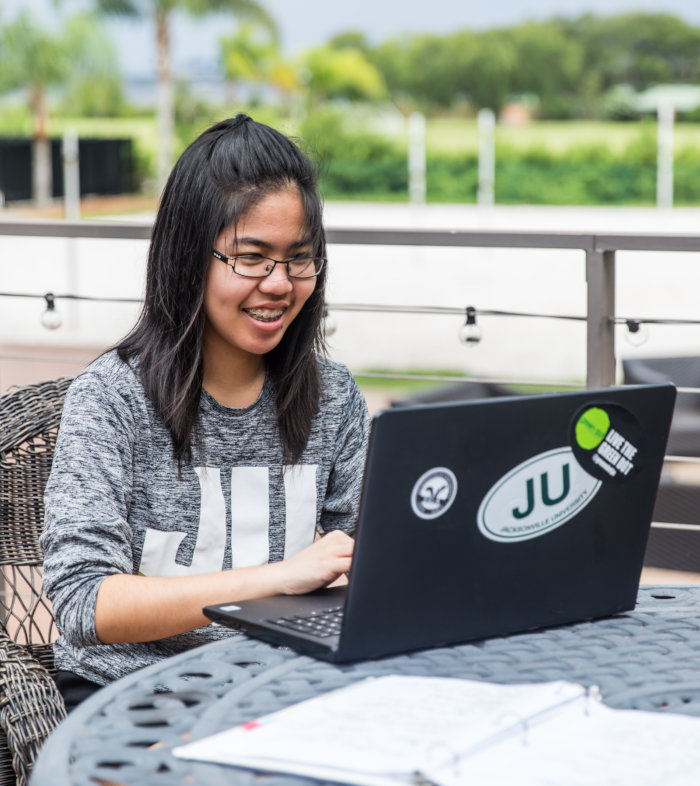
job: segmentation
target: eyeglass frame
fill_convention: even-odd
[[[304,276],[296,276],[291,274],[289,264],[295,260],[279,260],[261,255],[256,254],[263,261],[268,261],[273,263],[268,272],[260,276],[254,276],[241,273],[236,269],[235,265],[236,261],[239,257],[249,256],[252,254],[239,254],[232,256],[228,256],[215,249],[212,249],[212,255],[229,266],[236,275],[251,279],[263,279],[272,275],[276,265],[281,264],[286,266],[287,274],[290,279],[299,280],[306,280],[318,277],[322,271],[327,261],[327,257],[314,257],[310,256],[305,258],[314,261],[320,261],[320,267],[312,275]]]

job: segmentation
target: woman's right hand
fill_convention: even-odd
[[[352,538],[340,530],[333,530],[317,540],[312,544],[286,560],[274,564],[278,571],[281,594],[302,594],[328,585],[350,571],[354,542]]]
[[[332,531],[285,561],[206,574],[178,577],[150,577],[114,573],[103,580],[98,591],[95,612],[95,628],[101,643],[144,642],[172,636],[209,623],[201,608],[214,603],[230,602],[278,594],[301,594],[328,585],[350,570],[354,540],[341,531]]]

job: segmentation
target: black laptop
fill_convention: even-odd
[[[205,607],[204,612],[213,621],[241,629],[253,636],[329,661],[350,662],[610,615],[634,608],[676,393],[674,385],[661,384],[502,398],[391,409],[374,416],[364,481],[351,577],[348,587],[322,590],[301,596],[280,596]]]

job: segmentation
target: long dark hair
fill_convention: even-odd
[[[203,379],[204,289],[214,241],[227,226],[236,226],[244,212],[267,194],[294,184],[300,191],[314,256],[327,255],[315,167],[294,142],[272,128],[241,114],[206,129],[182,154],[167,181],[156,218],[148,256],[145,299],[140,317],[132,330],[116,347],[121,360],[137,359],[140,378],[148,397],[172,436],[174,456],[180,464],[191,461],[193,441],[199,443],[199,408]],[[275,382],[277,419],[285,462],[297,460],[305,448],[320,396],[320,381],[316,353],[324,351],[322,325],[326,270],[324,266],[314,290],[276,348],[266,355],[267,367]]]

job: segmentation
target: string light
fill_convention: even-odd
[[[627,329],[625,333],[625,337],[628,343],[635,347],[643,345],[648,340],[649,332],[647,325],[642,321],[634,319],[627,319],[625,322]]]
[[[439,306],[376,304],[357,303],[329,303],[324,308],[323,317],[325,334],[330,337],[337,329],[337,323],[328,310],[373,313],[457,315],[466,313],[466,321],[459,332],[460,340],[473,345],[481,340],[481,330],[476,321],[477,310],[471,306],[466,308]],[[41,322],[49,329],[55,329],[62,324],[62,318],[55,305],[56,299],[80,302],[143,304],[143,298],[123,297],[90,296],[65,293],[56,295],[52,293],[42,295],[34,293],[0,291],[0,298],[43,298],[46,303],[46,309],[42,315]],[[639,345],[648,339],[648,324],[700,326],[700,319],[650,318],[632,318],[611,315],[606,318],[612,323],[627,326],[626,336],[630,343]],[[486,316],[533,318],[581,322],[585,323],[589,319],[584,315],[579,315],[487,309],[479,309],[478,315]]]
[[[46,293],[44,296],[46,307],[40,318],[41,323],[46,329],[55,330],[59,328],[63,323],[63,317],[57,310],[55,304],[55,299],[53,293]]]
[[[466,323],[459,329],[458,336],[460,341],[470,346],[474,346],[480,342],[482,337],[482,331],[476,321],[476,310],[473,306],[466,307]]]

